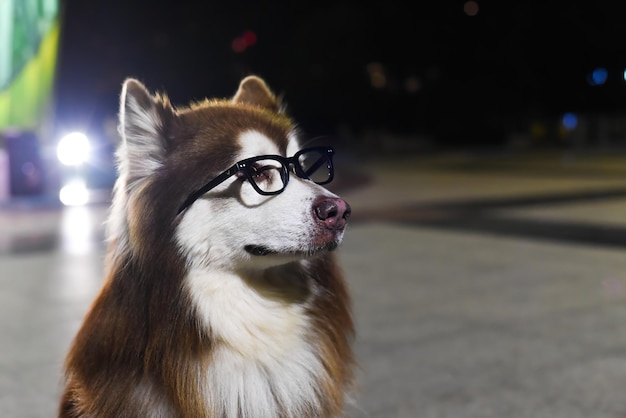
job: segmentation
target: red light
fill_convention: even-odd
[[[233,51],[239,53],[243,52],[247,48],[253,46],[257,41],[257,36],[255,32],[249,30],[244,32],[241,36],[234,39],[231,44]]]
[[[257,40],[257,34],[252,31],[245,31],[241,37],[241,38],[243,42],[246,46],[247,47],[251,46],[255,44]]]
[[[477,2],[473,0],[469,0],[464,3],[464,12],[469,16],[476,16],[479,11],[479,6]]]
[[[241,37],[237,37],[239,38],[236,38],[232,41],[231,46],[234,52],[240,53],[244,51],[246,48],[246,46]]]

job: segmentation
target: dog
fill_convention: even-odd
[[[322,186],[333,179],[332,147],[301,147],[300,130],[263,79],[252,74],[242,79],[233,98],[208,99],[177,109],[165,95],[150,93],[140,81],[132,78],[124,80],[120,100],[120,144],[117,150],[118,173],[106,226],[107,248],[104,283],[67,352],[58,417],[95,417],[243,417],[268,418],[341,417],[354,392],[356,362],[352,347],[355,335],[348,288],[333,250],[341,244],[351,209],[348,203]]]

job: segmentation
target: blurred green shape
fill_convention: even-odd
[[[40,128],[51,103],[54,76],[56,64],[59,35],[58,0],[0,0],[0,131],[10,128],[17,128],[23,130],[36,130]]]

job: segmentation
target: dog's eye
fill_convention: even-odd
[[[262,182],[271,181],[273,177],[276,170],[276,167],[269,165],[255,165],[251,167],[251,172],[254,179],[256,183]]]
[[[263,192],[273,193],[280,191],[283,186],[284,188],[284,181],[281,172],[281,165],[277,161],[271,160],[262,160],[255,163],[257,164],[250,166],[249,177],[257,188]]]

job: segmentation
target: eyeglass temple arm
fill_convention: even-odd
[[[177,215],[184,211],[200,197],[204,194],[218,185],[237,172],[241,169],[241,168],[238,162],[228,169],[220,174],[208,183],[195,192],[190,195],[184,202],[178,210]]]
[[[320,158],[315,164],[308,168],[308,170],[304,171],[304,174],[308,177],[313,173],[324,163],[325,163],[329,162],[330,158],[330,156],[325,156],[324,158]]]

